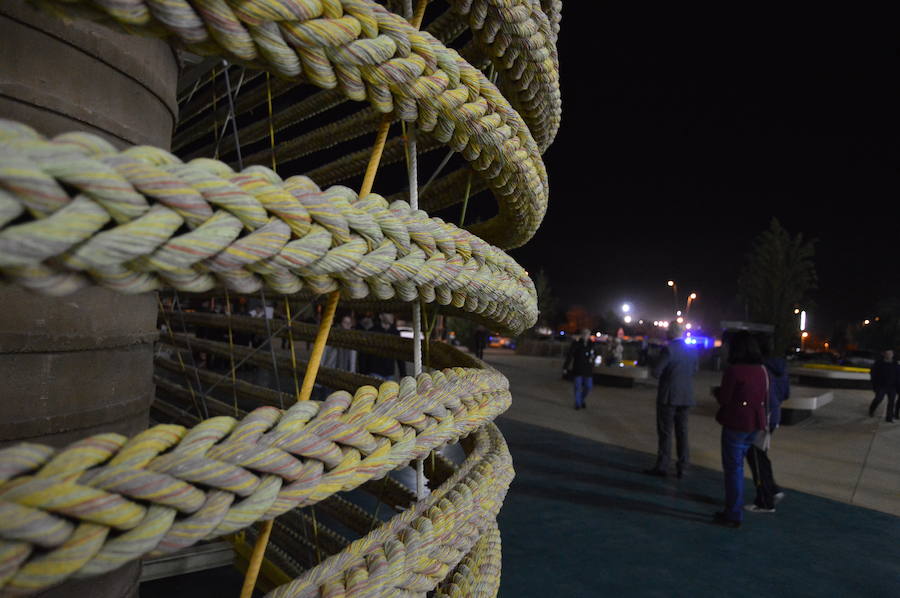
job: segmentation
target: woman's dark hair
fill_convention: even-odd
[[[759,344],[755,338],[747,331],[740,331],[733,336],[729,345],[729,363],[734,364],[762,364],[762,355]]]

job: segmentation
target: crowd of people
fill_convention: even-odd
[[[744,511],[774,514],[776,505],[784,496],[784,491],[776,484],[768,451],[772,435],[780,423],[781,403],[790,397],[790,388],[785,359],[772,355],[771,346],[763,345],[749,332],[741,331],[730,338],[728,363],[715,394],[719,407],[715,418],[721,426],[721,448],[725,502],[724,509],[713,515],[713,523],[733,528],[741,527]],[[656,407],[657,455],[655,464],[643,473],[660,477],[669,476],[673,438],[676,451],[675,473],[678,478],[685,477],[689,464],[688,419],[690,409],[695,405],[693,378],[699,368],[697,353],[684,343],[682,327],[674,321],[667,330],[668,343],[650,371],[658,381]],[[563,366],[565,372],[572,377],[575,410],[586,408],[586,399],[592,388],[596,349],[589,330],[585,329],[571,344]],[[744,460],[749,464],[756,489],[756,498],[752,504],[744,505]],[[894,368],[890,379],[893,389],[900,378],[900,370]],[[890,402],[889,409],[895,409],[893,395],[886,393]]]

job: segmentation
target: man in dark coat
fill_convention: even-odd
[[[750,467],[756,489],[756,497],[752,505],[745,505],[745,509],[752,512],[774,512],[776,503],[784,497],[784,492],[775,481],[771,462],[768,456],[768,451],[752,444],[748,450],[746,457]],[[763,345],[763,363],[766,367],[769,381],[768,409],[769,417],[769,431],[772,435],[780,424],[781,404],[790,397],[790,385],[786,359],[771,355],[771,347]]]
[[[693,377],[698,368],[698,359],[695,351],[686,345],[682,337],[682,327],[676,322],[671,322],[667,332],[669,342],[652,371],[652,375],[659,380],[657,396],[657,417],[658,451],[655,467],[645,470],[646,474],[666,477],[671,454],[672,431],[674,427],[678,457],[677,466],[677,475],[680,479],[686,470],[689,459],[688,434],[688,415],[690,407],[695,405],[693,386]]]
[[[872,384],[875,396],[869,407],[869,416],[873,417],[882,400],[887,396],[888,400],[886,414],[886,422],[893,422],[895,414],[895,402],[897,394],[898,378],[898,367],[894,360],[893,350],[888,349],[882,352],[882,359],[878,360],[871,368],[870,372]]]
[[[589,329],[582,329],[580,337],[572,342],[563,366],[564,373],[568,371],[572,373],[575,404],[575,410],[586,408],[585,400],[593,385],[593,367],[596,356],[595,346],[591,339],[591,333]]]

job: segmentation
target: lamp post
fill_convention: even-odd
[[[678,309],[678,296],[677,285],[674,280],[668,280],[667,285],[673,289],[674,305],[676,312]]]
[[[697,294],[696,292],[692,292],[688,297],[687,299],[685,313],[686,317],[689,313],[693,301],[697,299]]]

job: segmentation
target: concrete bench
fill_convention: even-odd
[[[595,384],[606,386],[623,387],[633,387],[636,380],[645,380],[650,378],[648,367],[639,366],[600,366],[594,369],[593,379]]]
[[[824,391],[816,388],[796,387],[791,388],[791,398],[782,404],[781,424],[786,425],[792,425],[804,420],[811,416],[813,411],[832,401],[834,396],[832,391]]]
[[[794,366],[789,368],[789,374],[792,384],[797,384],[805,386],[810,386],[832,388],[848,388],[867,389],[871,388],[871,380],[869,371],[851,371],[858,368],[849,368],[845,369],[801,366]]]

